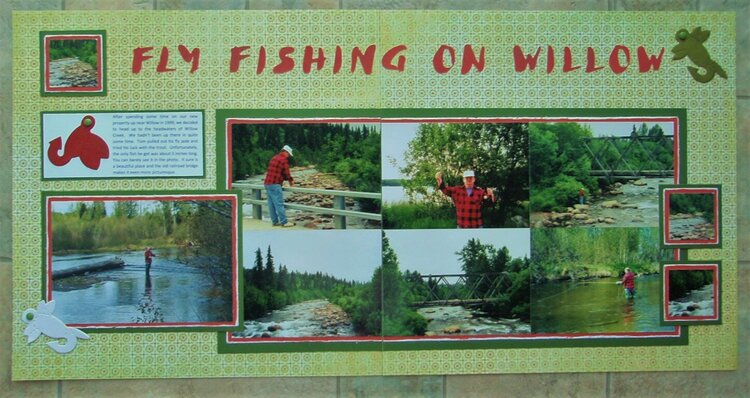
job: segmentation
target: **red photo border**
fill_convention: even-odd
[[[664,228],[663,245],[719,245],[721,241],[720,236],[720,190],[716,187],[679,187],[677,188],[664,188],[663,193],[663,205],[664,211],[662,215]],[[713,209],[714,215],[714,222],[713,226],[714,238],[705,240],[693,239],[680,240],[674,239],[670,239],[670,228],[669,224],[670,206],[670,198],[672,194],[714,194],[714,205]]]
[[[239,259],[242,254],[238,244],[239,234],[237,226],[240,214],[239,209],[239,199],[238,195],[222,194],[171,194],[169,195],[85,195],[81,196],[65,195],[50,195],[44,198],[45,212],[45,239],[44,243],[45,251],[45,270],[44,277],[45,287],[44,298],[48,302],[53,300],[52,285],[52,204],[57,202],[108,201],[143,201],[166,200],[173,201],[202,200],[229,200],[232,204],[232,249],[234,254],[232,260],[232,321],[216,322],[173,322],[151,323],[92,323],[78,324],[72,323],[67,326],[85,329],[123,328],[144,329],[176,328],[237,327],[241,325],[239,314],[240,295],[239,282]]]
[[[714,321],[718,322],[720,319],[720,296],[719,287],[721,281],[719,275],[719,263],[706,262],[704,263],[675,263],[665,264],[663,268],[663,278],[664,282],[663,291],[663,315],[662,320],[665,322],[672,322],[689,323],[699,321],[703,322],[708,321]],[[669,316],[669,285],[670,277],[669,273],[672,271],[695,271],[698,270],[713,270],[714,314],[709,316],[694,316],[690,317],[674,316]]]
[[[102,34],[84,34],[73,33],[69,34],[49,34],[44,36],[43,55],[43,91],[46,93],[104,93],[104,58],[103,54],[104,48],[104,39]],[[54,87],[50,85],[50,42],[54,40],[94,40],[97,44],[97,85],[92,87]]]
[[[382,124],[395,123],[575,123],[598,122],[660,122],[673,124],[673,152],[674,184],[681,180],[680,119],[676,116],[624,116],[622,117],[344,117],[296,118],[284,117],[274,118],[228,117],[223,121],[226,150],[224,161],[225,189],[232,189],[232,126],[240,124],[308,124],[331,123],[378,123]],[[559,340],[563,341],[609,339],[670,337],[679,338],[683,331],[676,325],[673,331],[665,332],[626,332],[604,333],[519,334],[505,335],[452,335],[430,336],[353,336],[339,337],[335,336],[313,337],[271,337],[267,338],[237,337],[227,331],[224,342],[229,345],[255,344],[266,345],[281,343],[336,342],[429,342],[452,341],[506,341]],[[679,258],[679,251],[674,249],[675,258]]]

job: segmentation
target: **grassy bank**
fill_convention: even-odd
[[[456,228],[455,209],[449,206],[440,206],[428,203],[421,204],[401,203],[390,205],[384,205],[382,209],[383,223],[384,228],[389,229],[435,229]]]

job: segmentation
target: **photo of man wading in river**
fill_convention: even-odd
[[[146,247],[144,254],[146,269],[146,274],[149,275],[153,257],[156,257],[152,250],[152,247]]]
[[[635,275],[629,267],[626,267],[624,273],[622,280],[618,282],[623,286],[625,295],[626,298],[631,299],[635,297]]]

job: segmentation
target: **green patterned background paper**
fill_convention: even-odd
[[[182,12],[67,12],[16,12],[13,17],[13,170],[13,376],[14,380],[200,377],[451,374],[600,371],[706,370],[734,369],[737,361],[737,268],[735,146],[735,50],[734,15],[726,13],[470,12],[432,11]],[[27,344],[20,315],[42,298],[41,191],[82,191],[91,192],[212,190],[218,187],[215,109],[405,109],[549,108],[687,109],[687,184],[720,184],[722,188],[722,248],[689,250],[689,260],[722,260],[722,324],[689,327],[689,345],[653,346],[393,351],[218,354],[216,332],[152,333],[148,332],[94,333],[69,355],[58,355],[41,343]],[[205,178],[42,180],[40,112],[153,111],[160,110],[205,110]],[[102,31],[106,31],[106,96],[40,96],[40,31]],[[294,46],[298,55],[307,44],[331,51],[338,45],[345,50],[376,44],[379,53],[399,44],[408,46],[405,72],[387,71],[376,61],[372,74],[348,73],[346,61],[340,73],[334,74],[327,69],[305,75],[299,66],[285,75],[269,73],[278,47]],[[688,73],[689,60],[671,61],[675,32],[700,26],[712,32],[706,44],[712,58],[726,69],[729,78],[698,84]],[[433,69],[433,54],[442,43],[461,51],[466,44],[487,49],[485,70],[462,75],[456,68],[442,75]],[[571,48],[575,62],[583,66],[587,47],[594,48],[601,71],[586,74],[583,69],[562,73],[563,47]],[[541,46],[540,63],[534,73],[514,71],[513,46],[519,45],[528,53]],[[636,48],[643,45],[651,54],[666,49],[658,72],[638,73]],[[625,73],[615,74],[607,67],[610,52],[616,44],[630,48],[632,61]],[[201,49],[200,66],[194,73],[180,60],[177,45]],[[251,46],[251,58],[243,61],[237,73],[229,72],[229,52],[234,46]],[[131,71],[134,48],[154,46],[139,75]],[[174,72],[156,73],[160,47],[168,47]],[[255,74],[257,48],[262,45],[269,50],[269,65],[263,74]],[[553,72],[544,71],[547,46],[554,46],[558,58]]]

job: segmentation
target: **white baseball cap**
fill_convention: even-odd
[[[286,145],[284,145],[282,149],[290,154],[290,156],[293,156],[292,149],[290,146]]]
[[[465,172],[464,170],[463,176],[464,178],[469,177],[475,177],[474,171],[472,170],[466,170]]]

